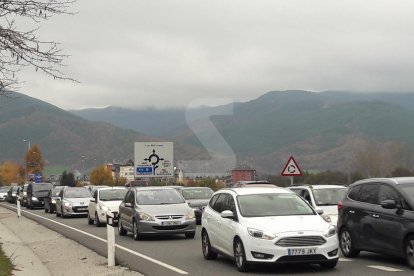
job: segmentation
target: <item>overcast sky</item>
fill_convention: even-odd
[[[301,89],[316,91],[331,90],[368,91],[414,91],[414,1],[370,1],[270,0],[164,0],[105,0],[93,1],[80,0],[72,7],[78,14],[71,16],[60,15],[41,25],[41,39],[61,41],[64,52],[71,55],[64,70],[68,75],[82,82],[78,84],[65,81],[55,81],[32,69],[26,69],[19,75],[23,82],[20,92],[66,109],[107,106],[142,107],[156,107],[187,106],[190,102],[204,98],[229,98],[243,101],[255,98],[269,91],[276,90]]]

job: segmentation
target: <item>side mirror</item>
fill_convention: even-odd
[[[133,208],[133,205],[130,203],[128,202],[123,205],[128,208]]]
[[[322,208],[316,208],[315,211],[320,215],[322,215],[324,212]]]
[[[95,198],[91,198],[93,199],[90,199],[90,202],[96,202]]]
[[[62,199],[59,197],[55,199],[58,201],[60,201]]]
[[[385,200],[381,201],[381,204],[382,208],[387,209],[393,209],[397,208],[397,206],[395,200],[391,200],[391,199],[389,200]]]
[[[234,217],[234,216],[233,212],[229,210],[224,210],[226,211],[221,212],[221,217],[224,218],[233,219]]]

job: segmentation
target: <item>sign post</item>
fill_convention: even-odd
[[[296,176],[302,176],[302,173],[296,161],[293,156],[291,156],[285,165],[283,170],[282,171],[281,175],[284,176],[290,176],[291,181],[290,186],[293,186],[293,177]]]

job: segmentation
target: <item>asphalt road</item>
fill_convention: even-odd
[[[187,239],[182,235],[178,235],[166,237],[148,238],[141,241],[135,241],[130,233],[126,236],[119,236],[116,229],[116,242],[117,246],[116,253],[117,262],[129,267],[146,275],[181,275],[185,274],[194,275],[240,275],[232,260],[220,256],[217,260],[208,261],[204,259],[201,250],[200,228],[198,225],[196,237],[192,239]],[[316,265],[278,265],[253,267],[249,273],[243,273],[243,275],[342,275],[348,276],[353,275],[412,275],[413,271],[408,268],[402,259],[365,252],[362,252],[358,258],[348,259],[341,257],[336,269],[323,269]],[[29,210],[22,208],[22,215],[32,219],[94,250],[100,254],[106,257],[106,227],[96,227],[87,223],[87,218],[58,218],[53,214],[45,214],[43,209]],[[16,208],[15,204],[0,203],[3,207]]]

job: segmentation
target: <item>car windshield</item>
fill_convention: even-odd
[[[53,196],[58,196],[60,192],[63,188],[64,187],[61,187],[57,188],[53,188],[51,194]]]
[[[19,186],[13,186],[12,188],[12,192],[16,192],[19,188]]]
[[[89,190],[84,188],[79,188],[81,189],[69,189],[65,190],[64,195],[64,197],[69,198],[84,198],[91,197],[91,194]]]
[[[284,193],[279,193],[273,194],[268,193],[264,194],[260,194],[242,195],[237,197],[238,202],[240,210],[242,216],[247,217],[256,217],[279,216],[304,215],[315,215],[314,211],[298,196],[296,194]]]
[[[52,188],[52,184],[48,183],[46,184],[33,184],[33,191],[40,192],[48,191]]]
[[[404,191],[404,195],[408,198],[410,198],[413,202],[414,200],[414,185],[412,184],[404,184],[399,186]],[[414,207],[413,205],[412,207]]]
[[[158,190],[152,190],[138,191],[137,194],[137,203],[140,205],[150,205],[171,204],[176,204],[185,203],[185,201],[175,189],[161,190],[162,189]]]
[[[314,197],[316,205],[319,206],[324,206],[337,205],[339,201],[341,201],[345,196],[348,189],[345,187],[343,188],[334,188],[314,189],[313,192]]]
[[[2,193],[6,192],[11,188],[9,187],[0,187],[0,192],[4,192]]]
[[[102,201],[119,201],[123,200],[127,191],[126,189],[110,189],[108,190],[100,190],[99,193],[99,199]]]
[[[214,192],[210,189],[201,188],[199,189],[186,189],[182,190],[182,194],[183,196],[186,200],[193,199],[209,199],[212,197],[213,193]]]

